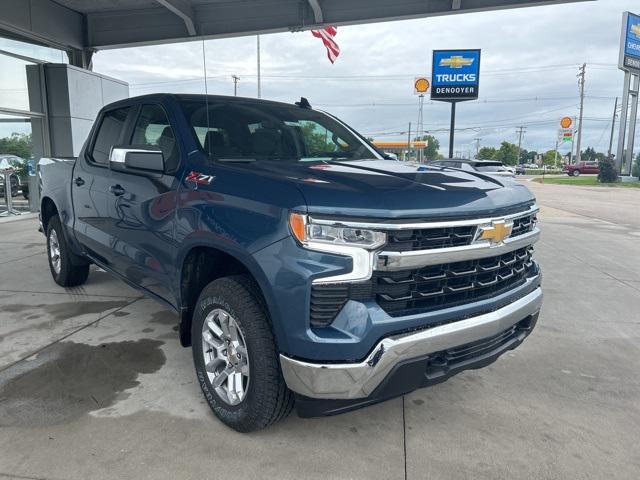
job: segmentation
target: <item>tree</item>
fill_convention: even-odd
[[[599,162],[598,182],[605,183],[612,183],[618,181],[618,174],[616,170],[615,162],[612,158],[608,158]]]
[[[488,160],[496,158],[497,152],[498,152],[496,148],[492,147],[482,147],[479,151],[477,157],[479,159],[486,159]]]
[[[516,165],[518,162],[518,156],[519,152],[518,150],[518,146],[507,141],[503,141],[500,148],[497,152],[497,155],[493,158],[500,161],[506,165]]]
[[[318,126],[313,122],[303,122],[300,128],[307,147],[308,153],[311,155],[316,155],[327,152],[330,152],[334,150],[335,146],[332,141],[332,138],[328,136],[328,131],[323,129],[315,128]]]
[[[431,135],[423,135],[425,136],[415,138],[416,141],[427,141],[427,146],[424,150],[424,155],[427,160],[434,160],[439,158],[439,154],[438,151],[440,147],[440,143],[438,139]]]
[[[556,160],[556,151],[554,150],[549,150],[543,154],[543,156],[542,160],[544,165],[554,165]]]
[[[0,154],[11,154],[26,159],[30,159],[32,150],[32,139],[31,134],[12,133],[10,136],[0,139]]]
[[[523,149],[521,157],[525,164],[526,163],[534,163],[537,156],[538,156],[538,152],[536,151],[528,151]]]

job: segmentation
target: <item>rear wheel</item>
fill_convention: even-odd
[[[89,262],[75,254],[71,250],[65,239],[59,217],[56,215],[49,220],[47,230],[47,251],[50,270],[53,278],[56,283],[64,287],[69,287],[83,284],[88,279],[89,269]]]
[[[244,274],[215,280],[203,289],[195,307],[192,324],[193,354],[195,367],[199,383],[207,401],[217,417],[228,426],[240,432],[247,432],[262,429],[287,416],[293,407],[293,395],[287,388],[281,373],[277,350],[266,307],[253,280]]]

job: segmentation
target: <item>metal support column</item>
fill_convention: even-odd
[[[633,75],[633,89],[628,93],[632,96],[631,105],[631,112],[629,120],[629,124],[626,153],[625,158],[625,166],[623,175],[630,176],[632,172],[634,145],[636,127],[636,123],[638,111],[638,95],[640,87],[640,76],[636,75]]]
[[[624,154],[627,125],[629,101],[629,94],[631,83],[631,73],[627,71],[625,73],[623,94],[621,115],[620,119],[619,134],[616,158],[616,170],[619,174],[621,171]]]
[[[454,158],[454,152],[455,130],[456,108],[456,102],[452,100],[451,105],[451,116],[450,127],[449,150],[449,158]]]

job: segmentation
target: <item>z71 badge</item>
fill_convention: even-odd
[[[216,176],[203,174],[195,171],[191,171],[184,180],[188,182],[193,182],[200,185],[209,185],[213,180]]]

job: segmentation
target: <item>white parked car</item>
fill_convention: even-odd
[[[485,160],[453,159],[446,159],[432,162],[429,165],[445,167],[456,168],[468,171],[473,171],[481,173],[504,177],[515,177],[515,171],[506,166],[501,162],[497,161]]]

